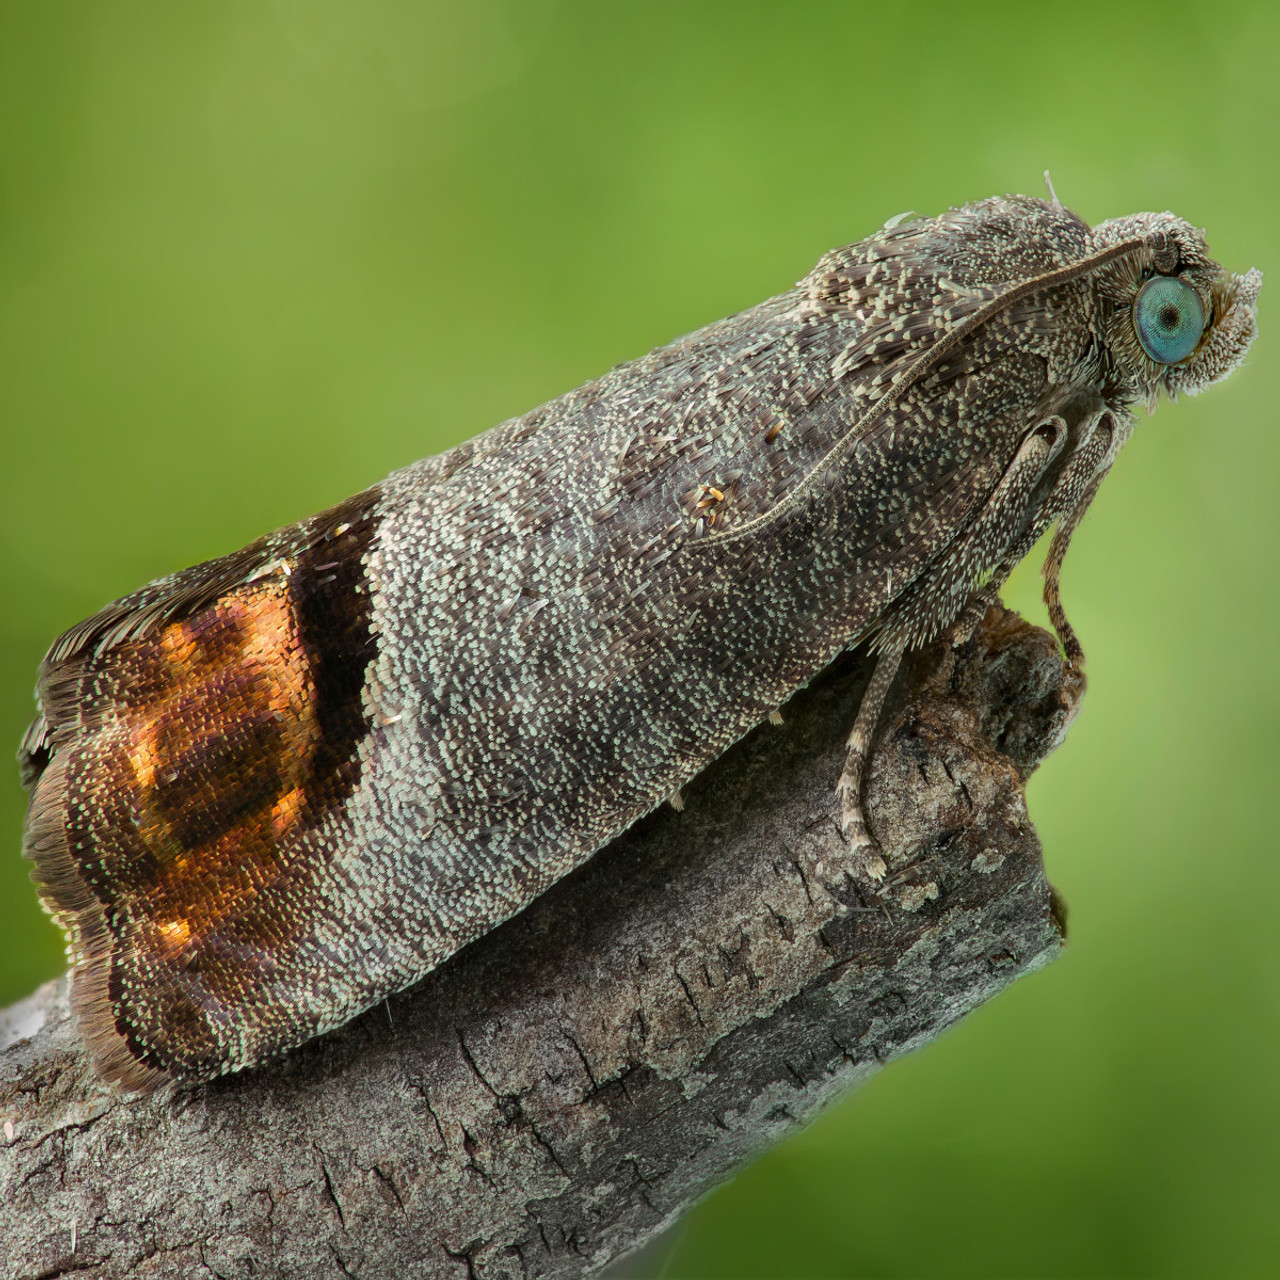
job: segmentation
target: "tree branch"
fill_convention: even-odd
[[[885,717],[868,784],[869,816],[891,866],[884,902],[865,899],[843,874],[833,786],[868,666],[844,659],[788,705],[785,726],[762,725],[690,786],[685,811],[651,815],[526,910],[406,993],[270,1067],[201,1087],[121,1098],[95,1082],[67,1014],[65,982],[47,984],[0,1022],[0,1273],[7,1276],[412,1277],[576,1276],[641,1246],[742,1165],[896,1056],[918,1047],[1061,948],[1063,932],[1024,803],[1024,778],[1063,737],[1080,695],[1051,637],[995,606],[967,640],[939,640],[908,663]]]

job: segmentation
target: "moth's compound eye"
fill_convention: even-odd
[[[1160,364],[1171,365],[1180,362],[1193,352],[1206,326],[1203,306],[1194,288],[1178,277],[1156,276],[1147,281],[1138,292],[1133,305],[1134,324],[1140,343],[1150,358]]]

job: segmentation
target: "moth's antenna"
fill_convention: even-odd
[[[1049,169],[1046,169],[1043,176],[1052,202],[1056,207],[1062,207],[1060,201],[1056,195],[1050,173]]]

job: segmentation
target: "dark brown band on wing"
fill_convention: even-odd
[[[358,744],[370,729],[363,704],[367,669],[376,651],[371,626],[372,599],[364,562],[374,532],[375,518],[355,501],[328,513],[336,531],[316,541],[299,558],[290,585],[298,636],[312,677],[315,733],[312,782],[305,792],[307,820],[313,825],[340,808],[359,782]]]
[[[310,928],[318,878],[331,856],[346,801],[360,780],[359,745],[367,730],[362,697],[367,668],[375,652],[365,561],[375,530],[374,493],[368,493],[261,544],[261,559],[211,599],[198,590],[198,570],[181,576],[190,608],[148,603],[155,621],[131,634],[127,612],[114,607],[112,642],[81,651],[47,670],[41,697],[51,721],[53,754],[33,794],[26,844],[47,902],[72,935],[77,961],[77,1008],[104,1074],[133,1085],[150,1085],[163,1073],[202,1074],[201,1065],[227,1061],[228,1016],[252,1022],[278,965]],[[225,562],[212,562],[206,569],[217,580]]]

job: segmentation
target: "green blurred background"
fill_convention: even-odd
[[[1236,269],[1277,265],[1280,10],[1273,4],[644,4],[260,0],[256,3],[3,3],[0,25],[0,738],[17,748],[39,656],[58,631],[147,579],[238,546],[675,336],[789,286],[828,247],[866,235],[889,216],[1014,190],[1040,195],[1046,166],[1063,201],[1089,219],[1167,207],[1206,227],[1220,259]],[[1072,548],[1064,595],[1091,658],[1087,711],[1030,789],[1051,875],[1073,908],[1070,951],[915,1058],[903,1061],[711,1197],[640,1271],[669,1277],[1274,1275],[1280,1236],[1280,940],[1277,935],[1277,587],[1280,360],[1265,290],[1261,339],[1250,364],[1224,386],[1142,423]],[[61,971],[61,941],[41,914],[18,855],[23,798],[12,770],[0,790],[0,1004]],[[1039,618],[1037,571],[1025,565],[1008,597]]]

